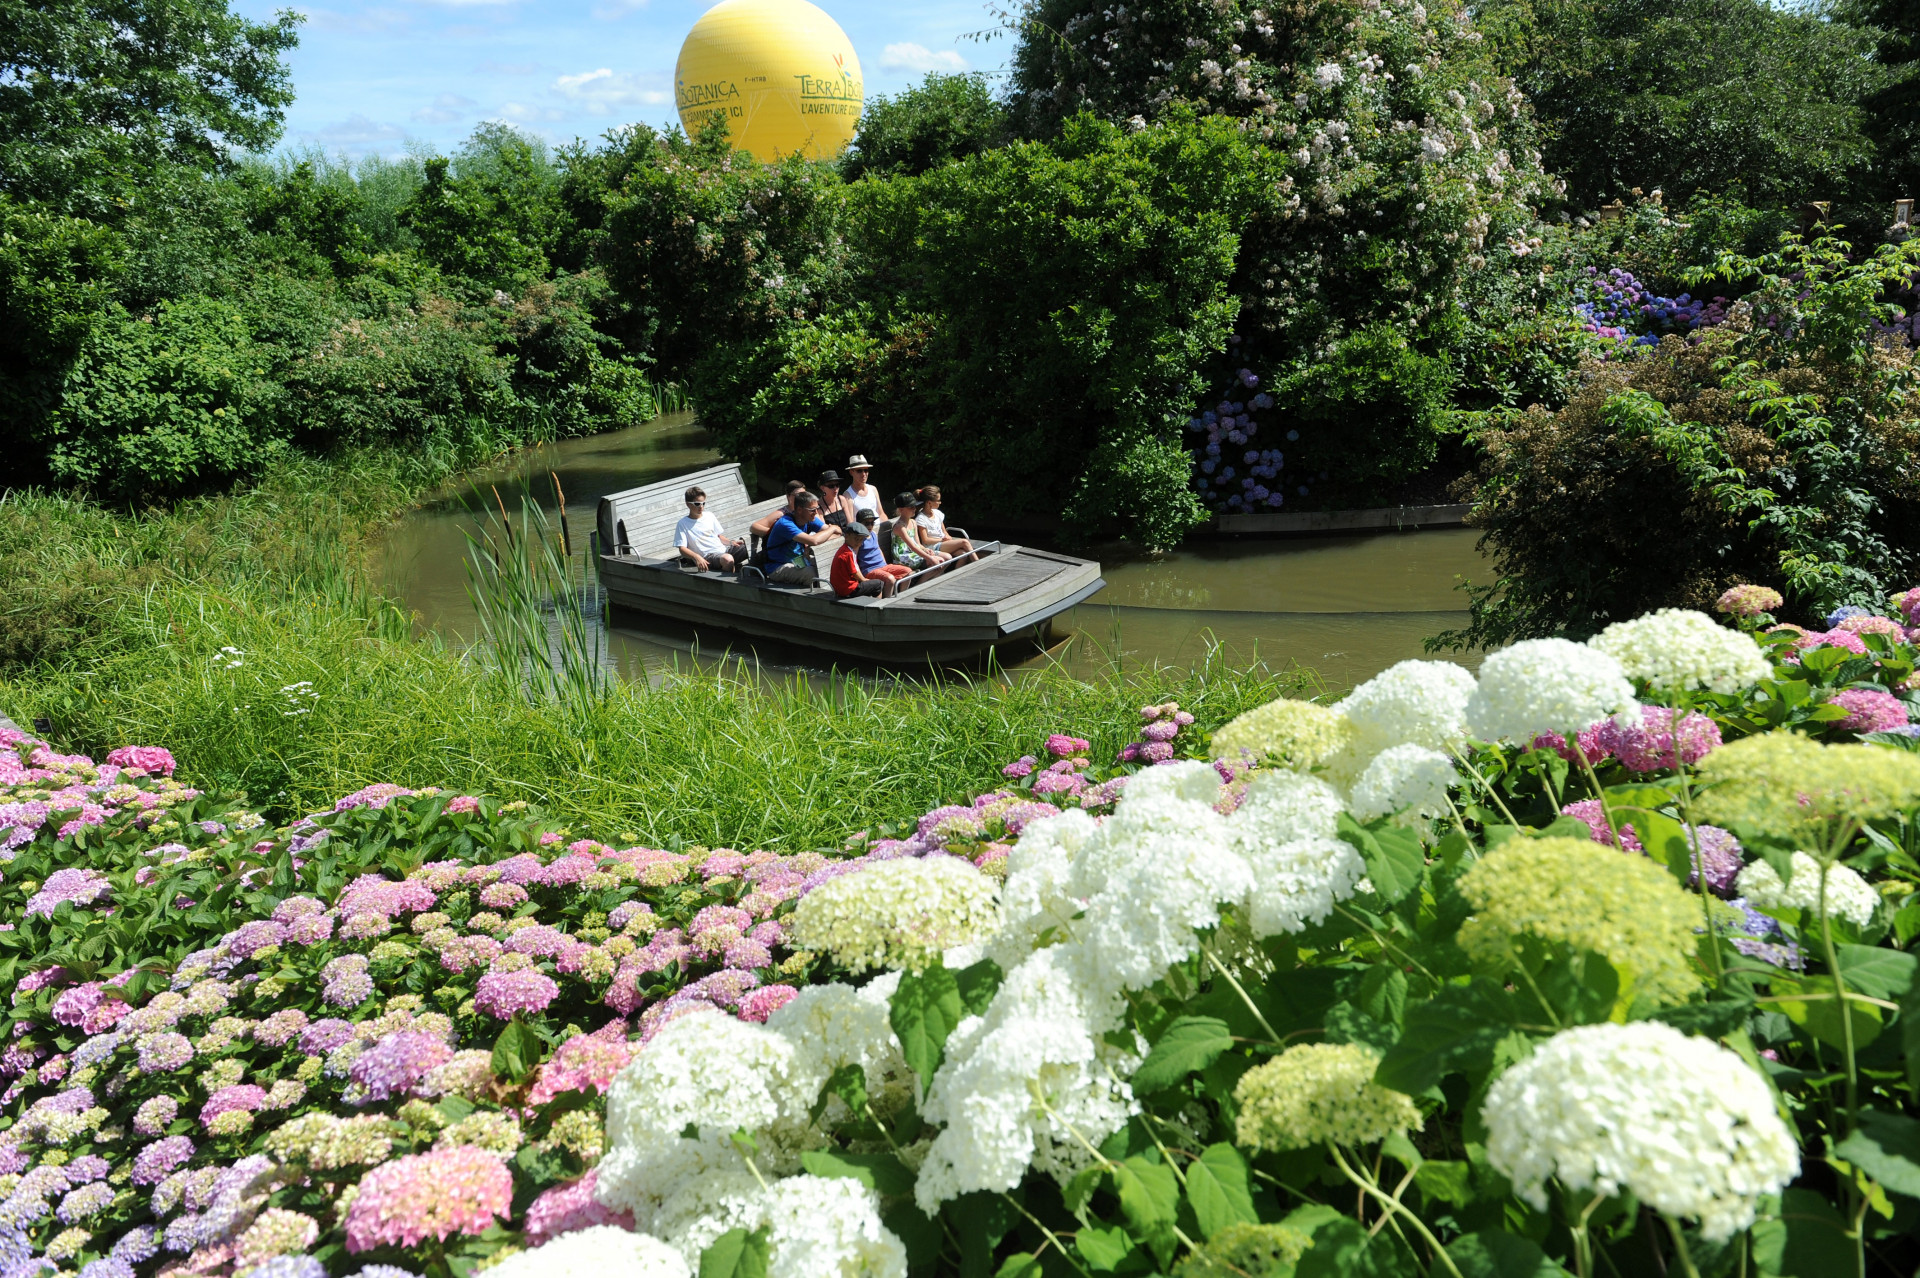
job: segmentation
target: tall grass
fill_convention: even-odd
[[[1132,738],[1141,705],[1178,699],[1205,729],[1273,696],[1311,690],[1311,676],[1208,662],[1190,671],[1071,675],[1063,669],[966,681],[770,678],[746,666],[676,671],[655,683],[579,682],[529,698],[530,640],[521,647],[522,680],[504,679],[483,660],[413,637],[408,617],[367,588],[361,567],[368,540],[436,476],[405,456],[373,455],[329,464],[290,457],[265,484],[151,513],[113,513],[67,497],[11,492],[0,505],[0,710],[20,721],[46,717],[60,746],[96,753],[129,741],[167,745],[198,784],[243,790],[276,818],[302,813],[379,779],[535,799],[600,830],[653,840],[795,848],[835,845],[855,830],[908,821],[934,805],[994,787],[1001,766],[1060,730],[1088,738],[1108,756]],[[493,566],[524,606],[558,599],[581,672],[594,639],[572,553],[525,510],[507,547],[506,518],[491,532]]]
[[[597,588],[585,549],[576,557],[567,539],[564,497],[557,476],[551,476],[561,512],[558,529],[529,494],[522,493],[517,526],[495,488],[492,492],[496,508],[479,501],[477,528],[467,532],[468,594],[475,607],[481,630],[479,653],[494,675],[510,689],[522,690],[534,704],[557,704],[580,716],[588,715],[603,700],[616,677],[607,660]]]

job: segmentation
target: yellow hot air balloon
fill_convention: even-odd
[[[814,160],[836,156],[853,137],[863,106],[862,72],[856,53],[844,32],[826,12],[806,0],[722,0],[697,21],[681,49],[676,68],[676,102],[682,127],[696,136],[718,110],[725,114],[733,145],[768,163],[797,152]]]

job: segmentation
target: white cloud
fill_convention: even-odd
[[[476,101],[454,93],[442,93],[435,98],[431,106],[414,111],[411,118],[417,121],[433,124],[444,124],[453,122],[472,112],[478,105]]]
[[[639,77],[603,68],[557,77],[552,86],[553,91],[567,101],[594,114],[608,114],[617,108],[639,105],[658,105],[671,101],[671,94],[657,77]]]
[[[958,52],[953,50],[933,51],[918,43],[902,42],[887,45],[883,50],[880,65],[883,70],[894,71],[962,73],[969,65]]]
[[[516,124],[532,124],[557,122],[566,119],[568,112],[555,107],[508,102],[500,106],[499,115],[504,121]]]
[[[592,16],[599,20],[618,20],[646,7],[649,0],[613,0],[613,2],[596,6],[592,11]]]

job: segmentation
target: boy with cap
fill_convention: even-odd
[[[857,520],[848,522],[840,531],[844,542],[831,561],[829,579],[836,598],[844,599],[862,596],[885,596],[892,593],[893,583],[885,578],[867,575],[858,562],[858,549],[871,539],[866,526]]]

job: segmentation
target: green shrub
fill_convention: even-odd
[[[1453,375],[1446,361],[1414,351],[1401,330],[1375,323],[1338,340],[1320,359],[1300,362],[1277,379],[1270,392],[1281,407],[1275,421],[1300,432],[1301,440],[1289,462],[1289,470],[1313,476],[1328,501],[1360,499],[1390,487],[1433,464],[1449,425]]]
[[[40,434],[53,478],[117,500],[141,501],[178,495],[255,474],[270,459],[271,445],[281,439],[281,388],[267,375],[272,353],[256,346],[238,307],[216,298],[196,297],[161,304],[152,315],[135,316],[116,306],[85,340],[64,381],[60,405],[49,416]]]
[[[840,172],[849,181],[865,176],[916,175],[1006,142],[1006,108],[994,98],[983,73],[956,75],[932,73],[922,83],[891,98],[879,95],[865,104],[857,135],[840,161]]]
[[[1579,636],[1658,606],[1707,607],[1724,588],[1742,582],[1778,583],[1794,619],[1817,620],[1841,604],[1877,605],[1920,570],[1920,488],[1911,463],[1920,432],[1909,389],[1917,375],[1912,348],[1874,333],[1892,309],[1878,300],[1889,286],[1902,286],[1920,263],[1920,244],[1888,245],[1857,259],[1839,241],[1790,239],[1780,252],[1758,259],[1726,255],[1719,278],[1760,280],[1724,323],[1689,340],[1675,335],[1585,367],[1582,387],[1558,413],[1537,407],[1487,435],[1475,520],[1484,530],[1501,578],[1475,597],[1470,630],[1445,637],[1484,645],[1563,631]]]
[[[1154,545],[1172,545],[1200,515],[1182,469],[1169,465],[1184,410],[1200,389],[1200,369],[1224,343],[1239,307],[1227,292],[1240,232],[1273,172],[1232,121],[1188,117],[1134,132],[1080,118],[1056,146],[1021,142],[911,177],[850,187],[847,235],[861,269],[885,275],[864,306],[815,307],[756,341],[725,346],[695,369],[691,389],[720,447],[777,471],[801,474],[864,450],[904,482],[939,482],[968,513],[1048,521],[1073,501],[1072,527],[1083,535],[1114,528]]]

